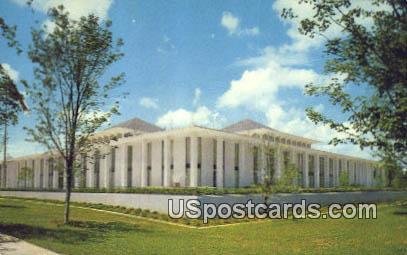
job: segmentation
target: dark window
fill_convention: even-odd
[[[131,146],[127,146],[127,187],[132,187],[132,174],[133,166],[133,147]]]
[[[94,156],[94,162],[95,160],[94,167],[94,188],[97,188],[97,190],[100,186],[100,151],[98,150],[96,150]]]

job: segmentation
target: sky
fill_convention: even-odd
[[[122,72],[126,74],[125,82],[118,90],[129,94],[120,104],[121,115],[111,118],[111,124],[137,117],[165,128],[175,128],[194,124],[214,128],[220,128],[248,117],[278,130],[322,141],[316,148],[349,155],[370,158],[369,150],[360,151],[357,146],[349,145],[332,146],[325,144],[337,134],[327,127],[314,125],[305,115],[305,107],[314,107],[325,114],[342,120],[346,118],[338,108],[331,106],[327,98],[304,96],[304,87],[308,82],[324,83],[331,77],[323,73],[324,56],[323,51],[323,38],[309,39],[298,32],[298,20],[283,20],[280,15],[283,8],[291,6],[300,18],[312,15],[313,11],[306,6],[299,6],[296,1],[277,0],[227,1],[177,1],[75,0],[34,0],[31,9],[25,4],[26,0],[1,0],[0,5],[0,15],[8,24],[17,26],[17,37],[25,51],[20,55],[0,41],[0,61],[16,81],[20,79],[33,80],[33,67],[26,54],[31,38],[30,30],[49,23],[46,12],[49,8],[63,3],[73,19],[92,13],[96,14],[103,20],[113,21],[112,31],[115,38],[122,38],[125,44],[122,49],[124,57],[109,69],[107,75],[114,75]],[[19,124],[10,128],[10,138],[9,153],[14,157],[44,151],[40,145],[25,141],[26,135],[23,126],[34,127],[36,117],[31,113],[21,114]],[[360,86],[349,90],[353,94],[366,94],[366,88]],[[334,36],[341,32],[334,28],[327,31],[327,35]]]

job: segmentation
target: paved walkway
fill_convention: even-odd
[[[59,255],[56,253],[48,250],[34,245],[29,243],[7,235],[1,234],[0,235],[0,255]]]

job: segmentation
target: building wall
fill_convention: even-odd
[[[225,136],[213,136],[202,133],[197,132],[193,133],[179,134],[170,137],[159,136],[154,137],[127,139],[98,148],[100,152],[99,167],[99,188],[123,187],[165,186],[166,175],[168,180],[167,186],[196,186],[199,182],[201,186],[214,186],[214,164],[216,168],[216,182],[218,187],[246,187],[254,184],[254,147],[261,147],[258,141],[245,138]],[[275,146],[274,177],[279,180],[284,174],[285,165],[284,155],[287,155],[287,161],[291,162],[297,166],[301,175],[299,185],[312,188],[338,186],[340,173],[346,171],[349,176],[349,184],[370,186],[375,185],[378,180],[374,180],[372,163],[362,159],[350,158],[336,154],[314,150],[311,148],[280,144]],[[27,188],[58,189],[58,173],[55,168],[52,181],[48,180],[50,168],[49,156],[26,157],[9,161],[7,171],[7,188]],[[86,163],[86,181],[83,177],[81,170],[75,176],[75,186],[79,187],[84,181],[87,188],[94,188],[97,182],[95,168],[96,159],[94,150],[88,156]],[[19,181],[18,174],[24,166],[31,167],[34,159],[33,180]],[[259,149],[257,168],[259,182],[265,174],[265,157]],[[131,172],[129,167],[128,149],[130,145],[132,149]],[[308,174],[311,170],[315,174],[312,181]],[[115,157],[112,156],[112,146],[115,146]],[[189,176],[186,176],[187,165],[189,165]],[[41,176],[41,159],[44,163]],[[146,179],[150,170],[150,181]],[[319,177],[319,172],[323,173],[323,178]],[[151,146],[151,152],[147,149]],[[189,184],[185,181],[189,179]]]

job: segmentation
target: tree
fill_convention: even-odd
[[[25,103],[23,95],[18,91],[17,86],[10,76],[6,69],[0,64],[0,124],[3,129],[3,145],[2,147],[3,151],[2,174],[0,171],[0,186],[6,186],[7,158],[8,129],[9,124],[13,125],[17,124],[18,120],[18,114],[21,110],[25,111],[29,110]],[[7,41],[7,45],[12,48],[15,48],[19,55],[22,51],[20,45],[15,37],[16,33],[16,26],[9,26],[1,16],[0,18],[0,35]]]
[[[255,164],[254,168],[257,170],[259,166],[259,161],[261,166],[262,182],[258,184],[258,188],[259,187],[264,198],[266,205],[269,201],[270,195],[273,191],[273,184],[275,184],[274,176],[275,174],[275,166],[274,164],[276,156],[276,150],[275,146],[271,140],[267,135],[260,136],[256,134],[254,137],[259,139],[259,143],[253,147],[253,153],[255,156]],[[255,181],[257,184],[257,175]]]
[[[339,184],[341,187],[345,187],[349,186],[349,173],[346,171],[340,171],[339,178]]]
[[[345,136],[333,138],[330,143],[336,145],[340,143],[353,143],[363,148],[377,149],[383,157],[391,157],[404,166],[407,164],[407,123],[406,119],[407,105],[407,57],[407,42],[406,38],[407,28],[407,3],[403,0],[372,0],[363,5],[358,5],[357,1],[345,0],[299,0],[300,4],[311,6],[315,14],[310,18],[301,19],[299,30],[302,34],[312,37],[320,35],[326,38],[325,51],[328,58],[325,64],[325,74],[333,77],[328,85],[310,84],[306,85],[306,94],[313,96],[327,96],[332,104],[340,107],[341,111],[347,116],[347,120],[340,121],[325,115],[311,108],[306,109],[308,117],[315,123],[322,123]],[[364,95],[358,96],[352,95],[349,91],[350,86],[367,86],[369,92]],[[290,19],[297,18],[296,14],[290,9],[283,9],[282,17]],[[340,29],[340,35],[329,38],[328,33],[332,29]]]
[[[34,100],[33,107],[37,120],[34,128],[26,128],[30,141],[36,142],[45,146],[64,161],[65,169],[65,194],[64,223],[69,224],[69,209],[75,163],[79,156],[88,151],[92,134],[114,114],[118,113],[118,101],[110,103],[111,91],[122,83],[124,77],[123,73],[113,77],[103,84],[101,79],[109,66],[120,59],[123,55],[120,51],[122,40],[114,41],[110,30],[111,21],[103,22],[93,15],[89,15],[78,20],[69,19],[69,13],[65,11],[63,5],[49,10],[48,15],[55,26],[52,32],[47,33],[45,27],[32,30],[32,44],[29,51],[29,57],[36,66],[34,72],[36,82],[26,86],[28,93]]]
[[[298,189],[298,182],[299,174],[298,169],[294,163],[288,162],[284,168],[282,175],[280,179],[277,184],[280,190],[281,189],[295,190]]]
[[[385,186],[393,187],[393,186],[397,187],[405,185],[405,175],[402,168],[394,158],[387,155],[387,156],[383,157],[381,161],[378,164],[379,168],[384,170],[385,176],[380,176],[381,178],[379,179],[385,179]]]

